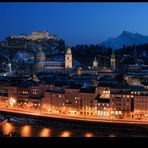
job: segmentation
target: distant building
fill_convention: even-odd
[[[41,32],[32,32],[32,34],[30,35],[11,35],[10,38],[15,39],[20,39],[33,40],[33,41],[41,39],[52,39],[56,40],[58,38],[54,35],[49,35],[48,31],[43,31]]]
[[[66,51],[65,56],[65,62],[64,60],[60,61],[57,60],[53,61],[48,61],[46,60],[46,56],[42,49],[40,47],[36,55],[36,61],[27,63],[28,68],[26,69],[30,70],[34,71],[32,72],[48,71],[64,71],[64,69],[71,69],[73,67],[72,62],[72,55],[71,50],[69,47]],[[26,63],[24,66],[26,67]],[[31,66],[31,69],[30,68]]]

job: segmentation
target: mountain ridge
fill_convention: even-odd
[[[134,45],[138,45],[148,43],[148,36],[137,33],[133,33],[129,31],[125,31],[125,29],[119,36],[115,37],[111,37],[104,41],[99,44],[100,45],[105,47],[109,47],[115,50],[115,49],[119,49],[123,47],[125,44],[125,46]]]

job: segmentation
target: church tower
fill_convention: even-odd
[[[34,67],[34,70],[37,71],[43,71],[44,69],[44,63],[46,60],[46,56],[44,52],[43,53],[41,46],[38,50],[36,57],[36,63]]]
[[[115,54],[113,50],[112,52],[111,59],[110,63],[111,61],[111,69],[113,69],[113,71],[116,67],[116,65]]]
[[[9,58],[8,61],[8,70],[11,74],[12,71],[12,68],[11,63]]]
[[[67,48],[65,55],[65,68],[67,69],[72,68],[72,56],[71,49],[69,48]]]
[[[93,68],[97,68],[98,67],[98,63],[96,57],[95,57],[93,61]]]

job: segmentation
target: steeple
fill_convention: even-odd
[[[115,54],[113,49],[112,52],[111,57],[115,57]]]
[[[93,61],[93,68],[97,68],[98,67],[98,63],[96,57],[95,57]]]
[[[113,71],[116,67],[116,63],[114,50],[112,50],[111,58],[110,61],[111,65],[111,69],[113,69]]]
[[[10,58],[8,58],[8,70],[11,74],[12,71],[12,68],[10,60]]]

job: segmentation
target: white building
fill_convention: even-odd
[[[30,35],[14,35],[10,36],[11,38],[20,39],[34,40],[43,39],[52,39],[56,40],[58,38],[54,35],[49,35],[48,31],[45,31],[41,32],[32,32],[32,34]]]

